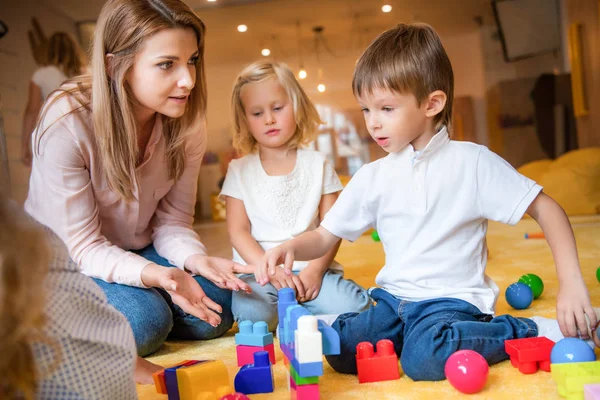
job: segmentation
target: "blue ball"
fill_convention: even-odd
[[[517,282],[512,284],[506,289],[505,293],[505,297],[509,305],[515,309],[524,309],[528,308],[531,304],[534,298],[532,289],[526,284],[519,282]]]
[[[563,338],[554,345],[551,352],[551,363],[565,363],[588,362],[597,360],[593,349],[583,340],[576,338]]]

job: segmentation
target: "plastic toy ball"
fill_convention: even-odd
[[[599,283],[600,281],[600,268],[599,266],[596,272],[596,277],[597,279]]]
[[[534,299],[538,299],[543,292],[544,286],[543,282],[539,276],[529,273],[531,274],[526,274],[521,277],[518,282],[524,283],[528,285],[532,289],[533,293]]]
[[[247,396],[241,393],[236,392],[236,393],[229,394],[224,396],[219,399],[221,400],[251,400]]]
[[[567,363],[588,362],[597,360],[593,349],[583,340],[576,338],[563,338],[554,345],[552,349],[550,358],[552,364]]]
[[[485,386],[487,382],[489,367],[487,361],[477,352],[470,350],[459,350],[450,356],[446,362],[444,371],[447,379],[453,387],[463,394],[472,394],[481,391]]]
[[[531,304],[534,298],[532,289],[527,285],[521,282],[517,282],[512,284],[506,289],[505,293],[505,297],[509,305],[515,309],[519,310],[528,308]]]
[[[380,238],[377,231],[375,229],[371,234],[372,239],[376,242],[379,242],[380,240]]]

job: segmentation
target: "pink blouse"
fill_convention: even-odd
[[[141,280],[141,270],[152,262],[127,250],[143,248],[153,243],[158,254],[182,270],[187,257],[196,254],[206,254],[206,250],[199,237],[192,228],[199,170],[206,145],[205,123],[192,130],[187,137],[185,171],[177,182],[169,179],[165,156],[166,143],[162,133],[161,116],[157,114],[155,124],[141,164],[134,171],[134,196],[138,199],[127,203],[109,188],[95,145],[91,114],[86,111],[77,111],[67,116],[63,116],[74,108],[71,99],[64,97],[49,108],[40,132],[49,127],[40,140],[39,155],[34,157],[25,209],[30,215],[54,231],[67,245],[70,256],[77,264],[82,272],[88,276],[132,286],[145,287]]]

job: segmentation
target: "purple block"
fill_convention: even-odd
[[[600,384],[586,384],[588,385],[584,385],[584,399],[587,400],[600,400]]]

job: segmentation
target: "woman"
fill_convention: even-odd
[[[234,275],[254,270],[225,259],[207,256],[204,246],[192,228],[198,174],[206,143],[205,123],[206,91],[203,60],[205,27],[198,17],[180,0],[109,0],[104,6],[97,22],[92,57],[92,76],[67,83],[50,99],[42,113],[34,138],[34,158],[26,209],[36,219],[53,230],[65,241],[71,257],[85,274],[92,277],[104,291],[109,302],[125,315],[133,329],[139,355],[144,356],[156,351],[168,336],[180,339],[208,339],[220,336],[232,326],[231,290],[249,290],[248,286]]]
[[[22,130],[22,160],[25,165],[31,166],[32,153],[31,148],[31,136],[36,123],[37,118],[44,102],[50,93],[56,89],[65,81],[69,78],[82,74],[85,64],[83,53],[78,45],[67,33],[61,32],[56,32],[49,38],[47,49],[47,58],[48,64],[37,69],[34,73],[30,81],[28,99],[23,119]]]

